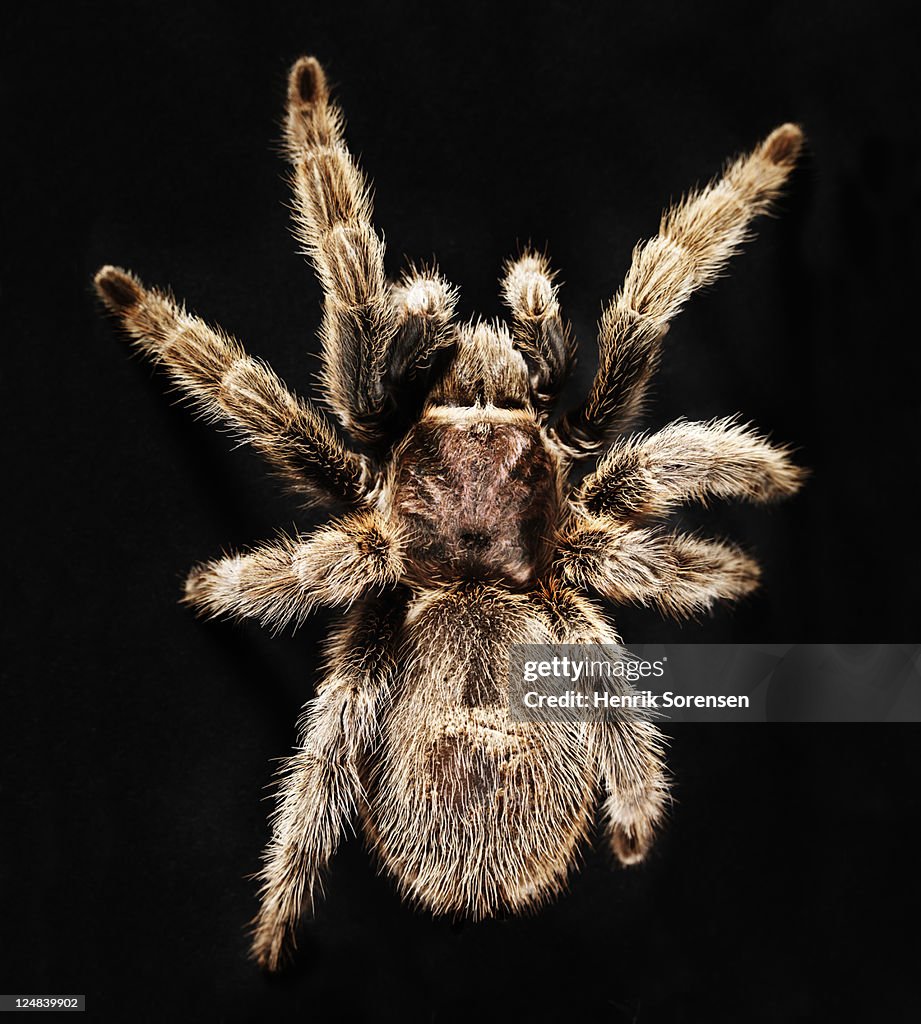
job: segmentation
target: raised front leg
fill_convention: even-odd
[[[751,220],[768,209],[792,170],[802,144],[802,132],[796,125],[786,124],[774,130],[752,153],[733,162],[722,178],[695,192],[663,215],[658,235],[634,249],[632,264],[623,285],[603,314],[599,324],[599,368],[585,404],[564,418],[555,429],[561,444],[575,459],[595,454],[630,425],[642,409],[648,385],[659,361],[661,341],[671,321],[695,290],[714,281],[747,239]]]
[[[398,323],[384,271],[384,242],[373,228],[370,189],[343,141],[343,117],[338,107],[330,102],[325,73],[314,57],[299,59],[290,73],[285,137],[293,167],[295,233],[315,267],[325,295],[322,326],[322,381],[332,407],[351,436],[370,443],[381,439],[386,408],[385,381],[388,355]]]

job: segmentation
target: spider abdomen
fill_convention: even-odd
[[[391,506],[407,538],[407,559],[422,583],[434,580],[492,579],[516,589],[530,586],[548,564],[551,553],[550,539],[557,517],[559,498],[559,475],[556,460],[545,445],[540,429],[530,417],[503,410],[448,408],[425,417],[408,435],[396,456],[392,478]]]
[[[421,595],[410,609],[401,661],[407,685],[397,694],[382,727],[382,742],[366,787],[365,832],[385,867],[408,896],[435,913],[479,918],[532,908],[561,889],[585,839],[594,807],[597,782],[588,751],[577,730],[561,724],[518,722],[510,718],[504,685],[509,641],[550,642],[549,627],[528,597],[476,584]]]
[[[402,716],[388,738],[387,761],[381,766],[365,830],[383,865],[405,894],[434,913],[480,919],[500,913],[522,912],[559,892],[575,864],[595,807],[594,783],[584,752],[562,727],[539,730],[532,725],[515,727],[503,709],[485,713],[469,708],[461,717],[448,707],[440,714],[430,705],[427,719],[418,719],[419,730],[409,730],[409,719]]]

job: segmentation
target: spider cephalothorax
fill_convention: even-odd
[[[757,564],[733,546],[667,530],[656,524],[681,502],[719,497],[767,500],[794,493],[803,476],[784,451],[732,420],[674,423],[656,433],[630,436],[670,321],[695,289],[715,279],[786,180],[802,143],[799,128],[785,124],[713,182],[665,213],[657,236],[637,248],[623,286],[605,310],[599,325],[599,369],[584,404],[548,427],[548,416],[574,354],[546,257],[529,251],[505,267],[502,291],[511,323],[454,323],[455,290],[434,270],[409,270],[397,285],[385,278],[383,243],[373,228],[367,187],[342,140],[342,122],[317,61],[304,57],[291,71],[286,138],[294,170],[297,233],[323,285],[322,377],[328,403],[361,451],[350,450],[313,404],[292,394],[267,366],[249,357],[238,343],[123,271],[107,266],[96,277],[97,290],[137,342],[207,416],[225,420],[310,500],[345,506],[345,514],[324,528],[205,564],[189,575],[185,600],[206,614],[256,617],[273,628],[302,621],[319,603],[349,609],[330,642],[327,675],[305,710],[301,742],[282,773],[273,838],[266,852],[253,951],[273,969],[343,830],[357,814],[370,847],[407,896],[434,911],[476,917],[533,907],[561,888],[591,825],[596,796],[603,793],[607,833],[618,860],[627,865],[645,857],[668,795],[660,733],[643,715],[594,724],[512,722],[503,685],[511,643],[619,643],[615,629],[583,590],[682,617],[751,592],[758,580]],[[577,487],[566,482],[572,465],[596,455],[599,464]]]

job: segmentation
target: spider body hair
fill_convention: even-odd
[[[546,257],[529,250],[505,265],[501,292],[511,321],[454,323],[457,292],[434,268],[409,268],[397,284],[385,279],[383,241],[373,227],[370,189],[343,141],[343,120],[315,58],[301,58],[290,75],[286,137],[295,195],[295,232],[323,284],[322,381],[327,403],[361,451],[351,451],[315,405],[291,393],[268,366],[248,356],[239,343],[117,267],[104,267],[96,276],[97,291],[143,352],[155,359],[204,416],[224,421],[311,501],[346,507],[346,513],[325,527],[200,565],[188,577],[184,599],[204,614],[252,617],[273,628],[300,623],[318,604],[346,609],[328,644],[326,674],[301,718],[299,744],[280,774],[273,829],[261,872],[261,908],[254,923],[253,954],[268,970],[279,967],[344,830],[360,821],[368,845],[405,897],[434,913],[474,918],[531,910],[560,892],[593,828],[600,801],[608,846],[624,866],[643,861],[666,811],[669,790],[662,734],[641,710],[604,722],[518,722],[510,716],[505,682],[510,644],[620,644],[616,629],[585,591],[682,618],[741,597],[758,585],[758,564],[729,544],[674,532],[661,522],[683,502],[729,498],[768,501],[794,494],[804,479],[788,453],[733,419],[674,423],[653,434],[625,436],[642,406],[669,322],[694,291],[714,279],[748,236],[750,220],[767,209],[793,166],[803,136],[795,125],[783,125],[713,182],[665,213],[657,236],[637,248],[624,284],[600,318],[598,371],[585,402],[551,427],[549,413],[573,359],[575,342],[561,311],[555,277]],[[600,454],[596,468],[576,487],[568,479],[576,462]],[[423,396],[409,416],[404,396],[415,387]]]

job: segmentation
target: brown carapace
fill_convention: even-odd
[[[644,859],[669,795],[661,734],[642,714],[612,724],[524,723],[511,720],[504,685],[512,643],[619,643],[614,627],[586,592],[684,617],[749,593],[758,583],[757,563],[732,545],[671,531],[661,523],[682,502],[715,498],[776,499],[796,492],[803,475],[783,450],[732,419],[673,423],[657,433],[631,435],[671,320],[695,290],[717,278],[786,181],[802,144],[800,128],[787,124],[662,216],[658,235],[637,247],[623,285],[600,317],[598,372],[584,403],[550,426],[549,413],[575,353],[546,257],[530,250],[506,265],[501,286],[510,322],[455,323],[456,292],[435,269],[409,269],[397,284],[385,278],[383,241],[372,226],[369,188],[343,142],[343,122],[316,59],[302,58],[291,71],[286,130],[295,200],[295,231],[323,286],[322,382],[326,400],[354,447],[347,446],[315,405],[291,393],[267,365],[250,357],[237,342],[122,270],[106,266],[96,276],[97,291],[137,343],[207,417],[226,422],[311,500],[337,506],[341,515],[325,527],[203,564],[188,578],[184,600],[205,614],[255,618],[271,628],[300,623],[318,604],[348,609],[329,643],[326,677],[304,710],[300,743],[281,773],[273,835],[261,869],[262,905],[254,926],[254,954],[265,967],[276,969],[343,831],[359,820],[369,846],[406,896],[434,913],[478,917],[533,908],[560,891],[591,829],[599,796],[610,846],[623,865]],[[579,485],[567,482],[571,467],[594,456],[599,464]]]

